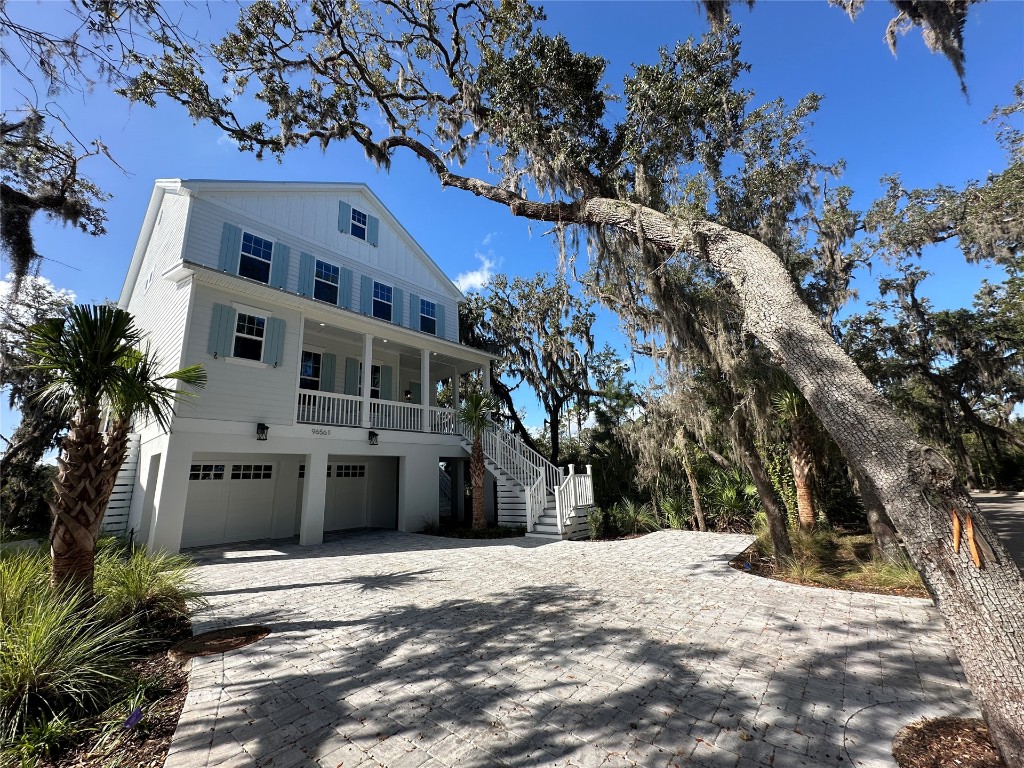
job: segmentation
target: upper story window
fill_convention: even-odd
[[[320,390],[321,368],[322,357],[320,353],[303,350],[300,371],[300,389],[315,390]]]
[[[393,287],[374,281],[373,286],[373,298],[372,315],[376,318],[391,322],[393,315]]]
[[[243,277],[250,278],[269,285],[273,245],[272,242],[244,231],[242,240],[238,274]]]
[[[258,361],[262,360],[263,347],[265,332],[266,318],[239,312],[237,316],[233,348],[233,356],[246,359]]]
[[[315,263],[314,298],[334,305],[338,304],[340,276],[340,267],[317,259]]]
[[[365,241],[367,238],[367,229],[368,217],[366,213],[353,208],[351,215],[351,224],[350,233],[354,236]]]
[[[421,299],[420,304],[420,330],[423,332],[436,335],[436,324],[437,308],[435,303],[425,299]]]

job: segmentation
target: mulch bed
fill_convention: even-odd
[[[144,677],[161,680],[163,693],[146,717],[134,727],[125,729],[115,742],[100,750],[96,750],[96,734],[91,735],[87,740],[53,760],[40,760],[37,768],[99,768],[113,765],[134,768],[159,768],[164,764],[188,691],[188,667],[168,657],[167,649],[172,642],[191,636],[191,623],[186,620],[173,625],[161,627],[158,633],[165,640],[154,646],[149,654],[132,665],[135,672]]]
[[[893,754],[900,768],[1007,768],[990,741],[987,729],[982,720],[951,717],[916,721],[900,730],[894,739]]]

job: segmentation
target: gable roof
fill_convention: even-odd
[[[155,185],[119,300],[119,305],[126,306],[137,280],[165,193],[202,196],[206,193],[278,193],[299,194],[309,192],[313,193],[358,194],[368,200],[392,229],[406,243],[409,248],[438,279],[441,286],[448,290],[449,295],[460,303],[465,301],[465,296],[460,290],[376,195],[367,184],[360,182],[318,182],[194,179],[157,179]],[[221,204],[215,200],[208,200],[213,204]]]

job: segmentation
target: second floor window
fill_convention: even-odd
[[[272,242],[249,233],[243,232],[238,274],[243,277],[253,279],[263,283],[269,283],[272,257]]]
[[[233,352],[234,357],[260,361],[262,357],[266,318],[260,316],[250,315],[239,312],[237,316]]]
[[[368,218],[366,213],[353,208],[351,216],[351,226],[350,231],[353,236],[365,241],[367,238],[367,228]]]
[[[420,330],[423,332],[436,335],[436,303],[421,298],[420,305]]]
[[[304,350],[302,354],[300,373],[300,388],[308,390],[320,390],[321,368],[321,354]]]
[[[315,265],[314,299],[337,305],[338,301],[340,277],[340,267],[317,259]]]
[[[392,317],[393,287],[374,281],[373,286],[373,298],[372,313],[373,317],[387,321],[392,321]]]

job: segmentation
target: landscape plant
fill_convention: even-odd
[[[492,426],[490,416],[495,406],[493,399],[489,393],[474,389],[466,394],[459,409],[459,418],[463,428],[468,431],[471,442],[470,470],[472,489],[472,529],[481,530],[486,528],[484,488],[486,477],[486,469],[482,441],[484,433]]]

